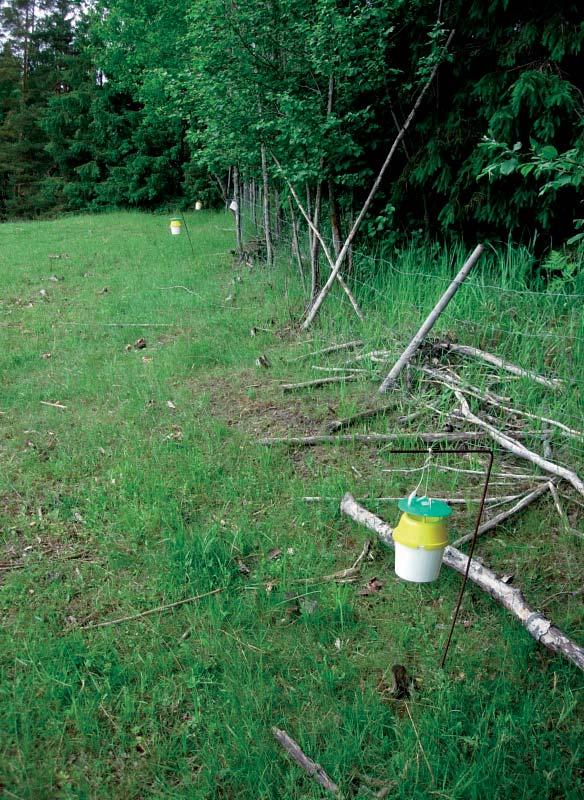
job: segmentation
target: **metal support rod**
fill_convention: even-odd
[[[449,632],[440,661],[440,668],[444,667],[462,602],[468,579],[468,576],[486,500],[494,458],[494,451],[490,448],[475,448],[435,449],[430,448],[424,449],[392,449],[385,451],[391,454],[400,455],[431,454],[432,456],[451,455],[460,456],[474,454],[487,455],[489,460],[486,468],[484,484],[479,508],[477,516],[465,573],[462,582],[455,607]]]

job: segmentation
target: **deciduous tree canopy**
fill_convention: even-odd
[[[284,200],[287,187],[269,155],[276,155],[288,179],[314,203],[318,195],[329,210],[333,230],[344,226],[366,192],[390,144],[437,59],[443,62],[374,204],[364,231],[373,235],[415,231],[532,238],[535,233],[552,234],[559,243],[574,234],[573,220],[581,215],[577,191],[584,159],[582,49],[584,33],[580,3],[564,0],[526,4],[515,0],[471,1],[343,0],[197,0],[187,3],[140,0],[100,0],[88,8],[77,0],[3,0],[0,7],[3,42],[0,52],[0,212],[4,218],[68,210],[129,206],[152,208],[191,203],[197,198],[219,203],[229,169],[236,167],[244,180],[262,180],[262,152],[265,178]],[[547,172],[532,161],[535,154],[547,159]],[[442,47],[451,30],[456,30],[447,54]]]

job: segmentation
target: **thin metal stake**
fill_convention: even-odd
[[[432,449],[390,449],[384,452],[397,455],[427,454],[431,451],[432,456],[449,455],[459,455],[478,454],[487,455],[489,459],[485,474],[485,480],[479,509],[477,515],[476,522],[465,572],[457,600],[447,640],[440,661],[440,668],[444,667],[446,659],[451,642],[455,625],[457,621],[467,583],[470,566],[475,547],[479,529],[483,514],[494,458],[494,451],[490,448]]]

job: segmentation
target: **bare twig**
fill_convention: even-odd
[[[65,410],[68,408],[64,405],[59,402],[40,401],[40,404],[47,406]]]
[[[549,378],[506,361],[495,355],[474,347],[447,342],[441,342],[437,343],[433,343],[433,346],[449,351],[476,358],[496,366],[514,375],[521,377],[529,378],[535,382],[550,388],[557,388],[563,385],[563,381],[557,378]]]
[[[501,505],[522,498],[524,494],[515,494],[504,496],[494,496],[485,500],[485,505]],[[355,498],[358,502],[396,502],[403,499],[403,494],[399,496],[388,496],[372,497],[368,496]],[[480,503],[482,498],[445,497],[440,499],[449,504],[467,504]],[[338,501],[338,497],[313,496],[303,496],[302,500],[309,503],[324,502],[334,502]]]
[[[481,525],[478,530],[477,535],[481,535],[492,530],[510,517],[521,511],[545,493],[551,488],[549,482],[539,486],[522,497],[514,506],[492,518]],[[473,539],[473,534],[468,534],[454,541],[453,546],[458,547]]]
[[[431,766],[424,749],[416,726],[412,716],[407,702],[404,703],[408,715],[412,725],[416,738],[432,780],[432,783],[435,784],[435,777]]]
[[[378,408],[362,411],[345,418],[333,421],[326,426],[329,433],[333,433],[344,428],[352,426],[352,425],[365,419],[368,419],[395,409],[395,404],[390,404]]]
[[[481,431],[474,432],[406,432],[390,434],[375,433],[332,436],[333,435],[318,435],[298,437],[271,437],[259,439],[257,444],[264,445],[277,445],[282,444],[292,446],[312,446],[331,443],[365,443],[370,444],[391,442],[414,438],[426,442],[450,442],[473,441],[482,437]]]
[[[379,391],[385,393],[395,386],[399,375],[403,369],[410,361],[427,335],[464,281],[483,252],[484,248],[480,243],[473,251],[454,279],[450,284],[424,322],[381,384]]]
[[[570,596],[574,597],[578,596],[584,592],[584,586],[576,590],[570,591],[571,590],[561,591],[551,595],[542,602],[540,606],[542,608],[546,607],[551,601],[561,596]]]
[[[568,519],[564,510],[556,487],[552,481],[549,481],[548,486],[553,498],[554,504],[564,527],[568,528],[570,527]]]
[[[526,447],[518,441],[502,433],[497,429],[474,414],[470,409],[469,405],[464,396],[457,388],[453,390],[461,406],[462,412],[467,419],[482,428],[496,441],[504,448],[518,456],[530,461],[551,474],[563,478],[571,483],[577,491],[584,496],[584,483],[574,471],[546,459]]]
[[[522,592],[517,587],[507,584],[498,578],[495,573],[475,560],[471,558],[468,578],[517,618],[533,638],[552,651],[560,653],[584,671],[584,648],[570,639],[547,618],[529,606]],[[346,494],[341,503],[341,511],[377,534],[381,541],[388,546],[393,546],[392,529],[387,523],[358,504],[350,494]],[[447,566],[464,575],[466,571],[469,558],[455,547],[447,547],[444,554],[443,563]]]
[[[344,343],[330,346],[325,348],[300,355],[288,360],[288,363],[307,359],[315,356],[328,354],[342,350],[350,350],[362,346],[363,342],[360,340],[355,340]]]
[[[370,370],[363,368],[335,367],[329,367],[317,365],[312,365],[312,369],[316,371],[328,372],[352,374],[363,374],[370,375]]]
[[[330,384],[337,383],[341,383],[359,380],[360,376],[353,374],[346,375],[343,375],[317,379],[295,384],[281,384],[281,387],[284,392],[288,392]]]
[[[321,766],[305,755],[298,744],[283,730],[273,727],[272,734],[278,742],[288,754],[306,773],[320,784],[324,788],[334,794],[339,794],[339,788],[329,777]]]
[[[187,598],[170,604],[159,606],[137,614],[126,616],[109,621],[81,626],[81,629],[92,629],[111,626],[121,623],[134,620],[155,614],[164,612],[183,605],[189,603],[217,594],[223,591],[221,587],[205,593]]]

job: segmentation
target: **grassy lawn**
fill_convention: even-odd
[[[393,798],[582,798],[582,676],[575,667],[536,644],[519,624],[478,590],[468,589],[447,668],[437,667],[460,578],[444,569],[439,582],[421,587],[395,578],[391,553],[376,545],[356,585],[318,580],[353,563],[368,533],[339,514],[338,501],[347,489],[357,496],[397,495],[413,489],[411,476],[381,472],[391,465],[412,466],[379,448],[353,446],[292,450],[256,446],[258,436],[321,432],[326,422],[372,401],[377,386],[366,373],[360,381],[303,394],[283,395],[277,381],[315,378],[314,364],[340,364],[342,360],[290,360],[330,343],[361,334],[372,347],[400,348],[392,337],[409,334],[432,305],[438,288],[397,273],[390,284],[361,287],[368,314],[362,330],[345,305],[330,303],[313,333],[299,335],[292,326],[303,310],[296,281],[258,267],[233,267],[230,218],[212,212],[188,216],[194,255],[186,236],[170,237],[164,216],[120,213],[0,226],[0,785],[0,797],[32,798],[319,798],[323,791],[288,760],[271,736],[271,726],[283,728],[339,783],[348,798],[362,775],[383,781]],[[507,305],[477,282],[443,318],[444,334],[463,327],[460,340],[492,349],[525,365],[573,379],[584,361],[581,307],[558,299],[550,313],[534,297],[512,296]],[[479,544],[479,553],[498,573],[513,572],[524,593],[576,641],[584,642],[582,596],[552,595],[582,585],[581,538],[561,525],[550,496]],[[581,384],[557,397],[527,381],[512,385],[523,406],[576,425],[582,418]],[[407,705],[390,697],[391,668],[397,661],[418,679],[418,688]],[[87,627],[216,590],[221,592],[164,612],[106,627]],[[553,438],[558,457],[582,471],[581,442]],[[370,430],[396,430],[394,417],[418,407],[404,396],[384,420],[372,420]],[[455,474],[439,478],[441,492],[479,490]],[[384,584],[378,593],[360,596],[360,589],[375,575]],[[473,512],[456,511],[454,526],[468,532]],[[369,504],[391,523],[398,519],[395,506]],[[581,526],[581,508],[568,504],[572,527]],[[304,503],[304,494],[333,498],[317,504]],[[255,364],[260,354],[271,364],[268,370]]]

